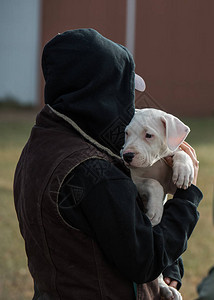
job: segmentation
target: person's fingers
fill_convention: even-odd
[[[167,285],[170,285],[171,279],[169,277],[165,277],[164,280]]]
[[[168,166],[169,165],[172,169],[173,165],[173,158],[170,156],[166,157],[164,159]]]
[[[177,288],[178,282],[174,280],[172,280],[169,285],[170,286],[175,288],[176,290]]]
[[[195,153],[195,149],[188,143],[185,141],[184,140],[182,144],[186,145],[188,147],[192,150],[193,153]]]
[[[165,276],[164,280],[166,284],[170,286],[175,288],[176,290],[177,288],[178,282],[175,280],[170,279],[172,278],[166,277]]]
[[[196,158],[196,153],[193,147],[190,145],[185,141],[184,140],[183,144],[190,148],[193,153],[195,156]]]
[[[190,155],[192,157],[190,158],[197,159],[197,157],[195,151],[190,145],[185,142],[183,142],[179,147],[184,151]]]
[[[180,146],[180,149],[187,153],[190,157],[192,159],[194,170],[194,177],[192,183],[196,185],[197,181],[197,179],[199,168],[199,161],[197,160],[197,156],[195,151],[188,143],[184,141]]]
[[[194,166],[198,167],[199,165],[199,161],[197,160],[197,156],[195,151],[188,143],[184,141],[180,146],[180,148],[188,154],[191,158],[193,162]]]

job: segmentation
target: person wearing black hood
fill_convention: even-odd
[[[29,269],[34,281],[35,293],[33,299],[92,300],[96,299],[129,300],[135,299],[133,282],[142,284],[141,299],[161,299],[156,279],[161,272],[180,283],[179,270],[180,256],[186,249],[188,240],[198,220],[197,206],[202,198],[200,190],[194,184],[186,190],[178,189],[173,198],[166,203],[162,220],[155,228],[140,208],[137,190],[119,156],[120,150],[124,142],[124,129],[134,115],[134,88],[135,68],[133,58],[126,48],[109,40],[92,29],[77,29],[58,34],[44,48],[42,60],[43,71],[46,83],[45,90],[45,106],[39,114],[28,141],[23,150],[16,169],[14,181],[14,199],[21,232],[25,242]]]

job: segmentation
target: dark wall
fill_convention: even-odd
[[[125,44],[126,13],[126,0],[108,0],[104,1],[96,0],[42,0],[42,17],[41,44],[43,48],[46,43],[59,32],[63,32],[67,30],[82,28],[94,28],[106,37],[118,43]],[[44,82],[42,74],[41,75],[41,100],[43,106],[43,96]]]
[[[201,0],[161,0],[155,1],[139,0],[137,5],[136,44],[136,53],[137,71],[145,77],[149,93],[167,110],[178,115],[199,116],[214,115],[214,40],[213,36],[214,26],[214,0],[199,1]]]
[[[145,78],[147,85],[147,90],[152,97],[146,96],[146,101],[154,107],[153,97],[160,107],[179,116],[209,116],[214,115],[214,40],[213,36],[214,26],[214,0],[208,0],[204,1],[200,0],[137,0],[136,17],[136,36],[135,53],[136,71]],[[126,35],[126,0],[42,0],[42,38],[41,42],[42,48],[46,42],[58,33],[70,29],[89,27],[97,29],[100,33],[116,42],[125,45]],[[44,83],[42,78],[41,90],[43,90]]]
[[[108,38],[110,38],[115,41],[124,44],[125,42],[125,35],[126,13],[126,0],[106,0],[108,1],[93,0],[43,0],[43,15],[42,22],[43,26],[42,35],[42,43],[43,45],[51,38],[59,32],[62,32],[66,30],[80,28],[86,28],[90,27],[95,29]]]

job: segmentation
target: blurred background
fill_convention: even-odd
[[[214,43],[213,35],[214,5],[213,0],[179,0],[160,0],[156,1],[136,0],[0,0],[0,162],[0,240],[0,299],[25,300],[32,298],[32,281],[28,272],[23,240],[20,235],[13,204],[12,187],[14,170],[22,149],[29,135],[37,113],[44,104],[43,92],[44,84],[40,65],[42,49],[47,42],[58,33],[72,29],[90,27],[95,29],[108,38],[127,47],[134,56],[136,65],[136,72],[145,79],[147,86],[146,93],[136,97],[138,107],[150,106],[160,108],[181,118],[192,129],[187,141],[196,149],[200,163],[200,171],[198,183],[204,194],[204,200],[200,206],[200,221],[189,242],[188,249],[183,257],[185,266],[185,274],[181,291],[184,299],[196,299],[196,286],[207,273],[209,269],[214,263],[213,249],[214,237],[213,217],[214,161]]]

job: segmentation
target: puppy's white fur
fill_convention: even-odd
[[[146,214],[149,218],[153,226],[157,225],[161,220],[164,201],[168,193],[174,194],[177,187],[186,189],[192,182],[194,174],[193,164],[189,155],[179,149],[180,144],[184,141],[190,131],[189,127],[174,116],[160,110],[153,109],[136,110],[135,115],[130,123],[126,128],[126,135],[124,147],[121,151],[121,156],[125,159],[126,153],[132,153],[133,157],[131,161],[125,163],[130,169],[132,178],[137,187],[138,191],[147,210]],[[161,274],[158,279],[162,297],[168,300],[172,299],[177,300],[181,300],[182,296],[177,290],[167,285],[164,281]],[[173,155],[173,168],[171,169],[162,158]]]
[[[147,213],[153,225],[158,224],[162,216],[162,207],[166,194],[171,193],[173,195],[177,187],[186,189],[193,182],[194,170],[192,161],[188,154],[179,149],[180,144],[184,141],[190,131],[189,127],[172,115],[160,110],[154,109],[142,109],[136,111],[135,115],[125,130],[126,134],[125,143],[121,152],[121,156],[125,159],[126,153],[132,153],[133,157],[131,161],[125,163],[130,169],[132,178],[138,189],[139,193],[144,199],[147,198]],[[168,156],[173,156],[173,169],[168,166],[163,158]],[[155,219],[150,216],[156,216]]]

